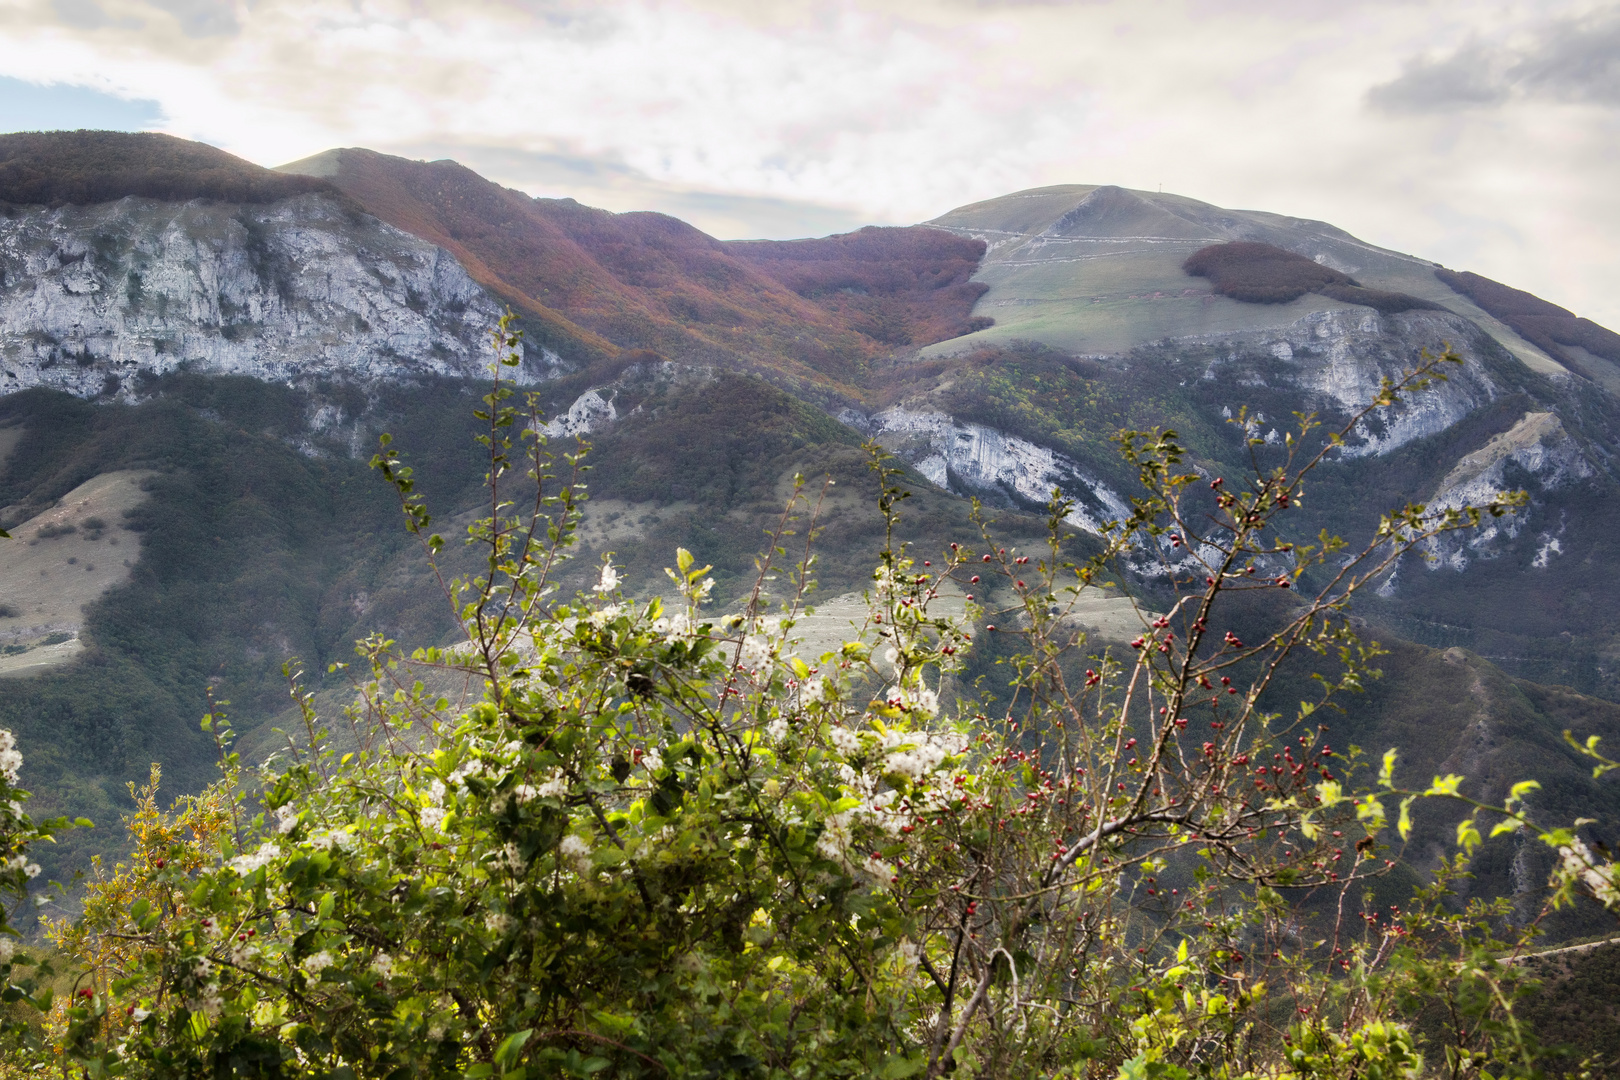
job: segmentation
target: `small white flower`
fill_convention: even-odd
[[[372,960],[371,967],[379,976],[385,979],[393,977],[394,971],[394,960],[386,953],[381,952]]]
[[[609,563],[605,563],[602,568],[600,579],[594,588],[596,592],[605,594],[612,592],[619,587],[620,579],[615,568]]]
[[[623,612],[622,604],[610,604],[591,613],[588,620],[596,629],[603,629]]]
[[[551,777],[534,789],[536,797],[547,798],[561,798],[567,795],[569,788],[569,780],[559,769],[551,775]]]
[[[277,808],[275,812],[277,820],[277,832],[284,834],[291,832],[298,824],[298,810],[289,803]]]
[[[505,934],[514,921],[510,915],[500,912],[490,912],[485,915],[484,921],[487,928],[495,934]]]
[[[439,830],[447,814],[446,810],[441,807],[430,806],[422,809],[419,815],[420,821],[424,828],[431,830]]]
[[[245,877],[262,867],[270,863],[278,853],[273,845],[267,843],[260,846],[256,851],[236,856],[226,864],[240,875]]]
[[[744,639],[741,654],[741,662],[745,668],[757,670],[766,669],[772,664],[772,652],[768,640],[757,636],[750,635]]]
[[[1577,837],[1570,844],[1559,848],[1559,854],[1567,872],[1582,882],[1598,901],[1609,907],[1620,906],[1620,873],[1614,864],[1601,864],[1584,841]]]
[[[308,841],[311,845],[328,851],[332,850],[351,851],[355,843],[355,836],[346,830],[322,830],[310,837]]]
[[[43,871],[38,863],[29,863],[23,868],[26,876],[31,879],[36,877]]]
[[[516,874],[522,874],[527,866],[527,862],[521,855],[515,844],[508,842],[491,854],[491,862],[498,868],[505,868]]]
[[[789,725],[785,718],[779,717],[766,724],[767,734],[771,741],[780,743],[789,735]]]
[[[223,998],[217,986],[209,986],[201,998],[188,1002],[188,1006],[195,1012],[200,1012],[211,1018],[217,1017],[223,1006]]]
[[[829,737],[839,752],[845,755],[852,755],[859,754],[863,748],[862,740],[859,734],[841,726],[834,726],[829,729]]]
[[[591,848],[585,840],[574,834],[569,834],[563,838],[559,846],[559,857],[572,865],[577,872],[587,872],[591,867]]]
[[[334,963],[334,958],[327,952],[323,950],[315,953],[306,958],[301,965],[306,972],[311,975],[318,975]]]

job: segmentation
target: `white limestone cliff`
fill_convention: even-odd
[[[239,206],[198,200],[180,204],[133,198],[95,206],[13,210],[0,218],[0,395],[39,385],[85,396],[134,393],[143,378],[182,370],[304,384],[320,380],[364,383],[430,376],[482,376],[492,357],[488,334],[502,310],[446,251],[316,193],[269,205]],[[533,348],[517,373],[519,381],[536,382],[558,363],[556,355]]]
[[[1417,364],[1424,349],[1435,355],[1448,343],[1465,359],[1463,365],[1443,367],[1444,378],[1392,408],[1381,408],[1362,422],[1341,452],[1346,457],[1379,456],[1414,441],[1442,432],[1497,396],[1498,389],[1479,361],[1476,345],[1480,332],[1460,316],[1423,310],[1385,316],[1365,307],[1313,312],[1284,329],[1173,342],[1190,346],[1218,344],[1225,353],[1206,364],[1204,378],[1212,381],[1223,367],[1241,364],[1245,369],[1239,380],[1252,385],[1280,381],[1301,392],[1301,407],[1345,414],[1360,411],[1377,398],[1383,378],[1398,379]],[[1257,354],[1277,361],[1267,372],[1253,363]]]
[[[868,418],[847,409],[839,418],[874,435],[936,485],[963,495],[1011,494],[1027,504],[1045,505],[1055,488],[1076,502],[1066,521],[1088,531],[1101,534],[1105,522],[1129,516],[1128,503],[1065,454],[981,424],[962,421],[937,411],[918,411],[895,405]]]

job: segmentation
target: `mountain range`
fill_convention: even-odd
[[[1333,723],[1354,743],[1402,746],[1409,773],[1465,772],[1485,797],[1528,774],[1542,780],[1549,814],[1615,807],[1613,780],[1596,781],[1562,741],[1564,729],[1620,739],[1620,551],[1615,548],[1620,414],[1620,335],[1513,287],[1364,242],[1328,224],[1109,186],[1049,186],[959,208],[921,225],[794,241],[719,241],[668,215],[604,211],[506,189],[451,161],[419,162],[348,148],[268,170],[169,136],[79,132],[0,136],[0,523],[17,537],[0,548],[0,725],[15,729],[42,806],[113,821],[151,761],[163,762],[170,791],[193,790],[210,776],[215,745],[196,726],[209,701],[229,700],[250,751],[268,753],[287,702],[280,665],[295,655],[323,695],[342,700],[346,674],[324,674],[368,631],[430,644],[453,625],[400,528],[392,495],[365,467],[380,431],[393,432],[443,521],[469,521],[484,470],[470,435],[495,321],[509,308],[523,333],[517,381],[535,396],[554,446],[587,437],[591,469],[575,586],[611,551],[634,589],[656,592],[676,545],[715,565],[721,603],[735,599],[796,472],[836,479],[822,521],[820,583],[829,611],[861,589],[882,536],[861,444],[875,438],[907,466],[906,537],[926,547],[971,535],[971,498],[990,508],[1008,546],[1037,542],[1051,489],[1068,494],[1075,551],[1127,508],[1135,480],[1110,441],[1120,428],[1175,428],[1199,472],[1233,475],[1274,449],[1302,411],[1342,419],[1423,354],[1453,348],[1465,361],[1444,384],[1363,424],[1318,476],[1296,516],[1301,537],[1326,529],[1365,539],[1381,511],[1408,501],[1457,506],[1503,487],[1528,490],[1529,507],[1468,537],[1409,556],[1356,611],[1389,652],[1383,678]],[[1536,850],[1501,837],[1475,859],[1482,890],[1534,892]],[[1094,607],[1098,643],[1120,638],[1126,601],[1099,595]],[[63,869],[117,841],[104,830],[64,846]],[[1620,812],[1605,810],[1594,837],[1613,843]],[[973,670],[994,675],[988,645]]]

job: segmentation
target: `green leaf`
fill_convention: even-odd
[[[1457,828],[1457,842],[1464,849],[1465,853],[1472,854],[1482,842],[1481,835],[1476,827],[1473,817],[1460,822]]]
[[[914,1075],[922,1070],[925,1066],[925,1062],[919,1058],[901,1057],[895,1057],[889,1059],[878,1071],[877,1076],[885,1080],[897,1080]]]
[[[1391,747],[1383,756],[1378,782],[1382,786],[1386,788],[1393,788],[1393,772],[1397,758],[1397,750]]]
[[[1465,778],[1457,774],[1450,774],[1444,777],[1436,776],[1428,790],[1423,793],[1427,796],[1458,796],[1460,792],[1460,786]]]
[[[335,895],[331,892],[327,892],[321,899],[319,903],[317,912],[318,918],[325,920],[331,916],[334,909],[335,901]]]
[[[517,1062],[525,1045],[533,1035],[533,1028],[513,1033],[501,1042],[495,1053],[495,1063],[504,1073],[511,1069]]]

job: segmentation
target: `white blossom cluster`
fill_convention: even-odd
[[[857,731],[834,724],[829,730],[829,739],[843,757],[865,759],[864,769],[858,770],[846,761],[838,767],[842,784],[860,803],[826,819],[817,843],[819,852],[857,878],[879,889],[892,882],[896,870],[890,864],[857,846],[856,828],[864,825],[891,839],[902,835],[905,827],[918,812],[935,812],[948,806],[948,794],[929,787],[925,780],[967,750],[968,737],[955,732],[909,731],[894,729]],[[916,785],[904,798],[895,788],[884,788],[884,777],[902,776]]]
[[[5,861],[3,865],[5,870],[22,870],[28,878],[36,878],[41,871],[39,864],[29,862],[25,855],[18,854]]]
[[[0,729],[0,775],[8,782],[13,784],[17,783],[23,760],[21,753],[16,749],[14,734],[8,729]]]
[[[661,616],[652,623],[652,630],[669,643],[685,643],[694,639],[698,628],[701,624],[693,619],[689,614],[682,612],[669,616]]]
[[[576,834],[570,834],[562,838],[558,851],[559,859],[578,873],[585,874],[591,871],[591,848],[588,842]]]
[[[898,774],[915,782],[935,772],[950,759],[962,754],[968,746],[968,737],[957,732],[907,731],[891,728],[881,732],[874,730],[859,732],[837,725],[829,727],[829,737],[840,754],[847,758],[862,756],[881,759],[875,770],[879,775]],[[922,691],[931,698],[933,691]]]
[[[1582,883],[1598,901],[1610,908],[1620,907],[1620,866],[1600,863],[1588,846],[1579,837],[1575,837],[1570,844],[1559,848],[1559,853],[1565,872]]]
[[[264,843],[252,852],[239,855],[228,861],[228,866],[244,877],[269,864],[280,853],[274,843]]]

